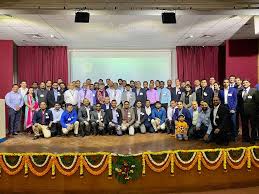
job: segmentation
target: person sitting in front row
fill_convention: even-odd
[[[33,117],[33,127],[32,127],[34,134],[34,140],[39,138],[41,136],[41,132],[43,134],[44,138],[49,138],[51,137],[51,133],[50,128],[53,120],[53,116],[51,110],[46,110],[47,106],[46,102],[41,102],[40,105],[40,110],[36,112],[35,113]]]
[[[134,126],[135,131],[139,129],[140,129],[141,134],[142,133],[146,133],[145,121],[149,118],[148,117],[146,113],[145,108],[142,107],[142,105],[141,101],[137,101],[135,111],[134,110],[135,114],[135,121],[136,119]]]
[[[105,128],[104,121],[105,113],[101,108],[101,104],[99,103],[97,103],[95,107],[95,110],[91,112],[91,125],[93,129],[93,134],[96,135],[98,134],[103,135],[105,134]]]
[[[107,109],[105,113],[105,122],[107,126],[108,132],[111,136],[113,134],[115,130],[118,136],[122,135],[121,127],[122,121],[122,114],[121,110],[117,108],[117,104],[116,100],[112,100],[111,105],[111,109]]]
[[[178,120],[175,122],[176,134],[176,138],[179,140],[188,140],[188,127],[189,129],[187,122],[185,120],[185,116],[182,114],[178,116]]]
[[[61,104],[57,103],[55,103],[54,107],[50,109],[52,113],[53,117],[53,120],[51,128],[51,134],[52,138],[54,136],[61,136],[62,132],[62,128],[60,122],[61,116],[64,111],[61,107]]]
[[[83,99],[83,102],[81,106],[78,111],[78,118],[80,127],[81,135],[82,137],[86,136],[84,135],[89,136],[91,132],[91,125],[90,120],[91,115],[90,114],[92,110],[92,107],[90,106],[90,102],[87,98]]]
[[[124,105],[121,111],[122,113],[122,119],[123,119],[122,121],[121,130],[124,132],[128,130],[129,134],[130,135],[134,135],[135,132],[134,131],[135,114],[132,108],[130,108],[130,104],[129,101],[124,101]]]
[[[78,136],[78,134],[79,122],[77,120],[78,116],[76,110],[74,109],[72,104],[66,104],[66,110],[62,113],[60,122],[62,127],[62,130],[63,134],[67,136],[69,132],[69,131],[74,130],[74,135],[77,136]]]
[[[152,114],[151,119],[152,117],[151,123],[156,133],[158,130],[162,130],[164,131],[166,126],[165,124],[166,116],[166,112],[164,108],[160,106],[162,105],[161,104],[158,100],[155,105],[155,107],[152,111]]]

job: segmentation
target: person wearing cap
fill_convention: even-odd
[[[166,112],[164,108],[160,106],[162,105],[161,104],[158,100],[155,104],[155,108],[152,110],[151,117],[151,123],[156,133],[158,130],[162,130],[164,131],[166,127],[165,123],[166,117]]]
[[[176,138],[179,140],[188,140],[188,129],[189,127],[186,121],[185,120],[185,116],[182,114],[181,113],[178,117],[177,121],[175,122],[176,134]]]
[[[78,117],[76,110],[74,109],[72,104],[66,104],[66,110],[62,113],[60,122],[62,127],[62,130],[63,134],[67,136],[69,132],[69,131],[74,130],[74,136],[78,136],[78,134],[79,122],[77,121]]]

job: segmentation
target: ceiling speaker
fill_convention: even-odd
[[[87,12],[76,12],[75,17],[75,23],[89,23],[90,14]]]
[[[162,20],[163,24],[176,24],[176,17],[174,12],[165,12],[163,13],[162,14]]]

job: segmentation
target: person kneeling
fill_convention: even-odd
[[[41,135],[41,133],[43,134],[44,138],[49,138],[51,137],[51,133],[50,128],[53,120],[53,116],[51,111],[46,109],[47,106],[45,102],[41,102],[40,105],[40,110],[36,112],[35,113],[33,117],[33,129],[34,135],[35,133],[34,139],[38,139]]]
[[[185,116],[182,114],[178,116],[178,120],[176,122],[175,120],[176,134],[176,138],[179,140],[188,140],[188,125],[186,121],[185,123]]]
[[[78,136],[79,121],[78,123],[77,118],[78,118],[77,113],[75,109],[73,109],[73,105],[71,104],[66,104],[66,109],[62,114],[60,122],[62,127],[62,131],[64,135],[68,135],[69,131],[74,130],[74,136]]]
[[[80,108],[78,112],[78,119],[80,124],[81,136],[84,137],[85,135],[89,136],[91,132],[91,125],[90,121],[92,108],[90,105],[90,101],[87,99],[83,99],[83,103]]]
[[[111,105],[111,109],[107,109],[105,113],[105,122],[107,126],[108,131],[110,135],[114,134],[115,130],[117,134],[119,136],[123,135],[122,134],[121,128],[122,120],[122,115],[121,110],[117,108],[117,104],[116,100],[112,100]]]
[[[142,133],[146,133],[146,128],[144,123],[145,123],[148,117],[146,113],[145,108],[142,107],[142,105],[141,101],[139,101],[136,103],[135,114],[136,121],[134,125],[134,129],[136,130],[140,129],[141,134]]]
[[[105,128],[104,122],[105,112],[101,109],[101,105],[102,104],[98,103],[96,105],[96,110],[91,112],[91,127],[92,125],[94,135],[95,135],[99,134],[104,135],[105,131],[104,132]]]
[[[123,117],[121,129],[124,133],[127,129],[129,131],[129,135],[134,135],[135,132],[134,129],[133,125],[135,121],[135,114],[132,108],[128,107],[131,105],[129,105],[129,101],[125,101],[124,104],[124,106],[122,110],[122,119]]]
[[[164,108],[160,106],[162,105],[161,104],[158,100],[155,105],[155,107],[152,111],[152,114],[151,119],[152,117],[151,123],[156,133],[159,129],[160,130],[164,131],[166,126],[165,124],[166,116],[166,112]]]

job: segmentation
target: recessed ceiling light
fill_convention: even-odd
[[[232,19],[235,18],[236,19],[240,19],[241,17],[237,15],[233,15],[228,18]]]
[[[201,38],[210,38],[214,36],[211,35],[205,35],[201,36]]]
[[[49,36],[52,38],[56,37],[52,34]]]
[[[186,39],[193,38],[195,36],[192,35],[190,35],[185,38]]]

